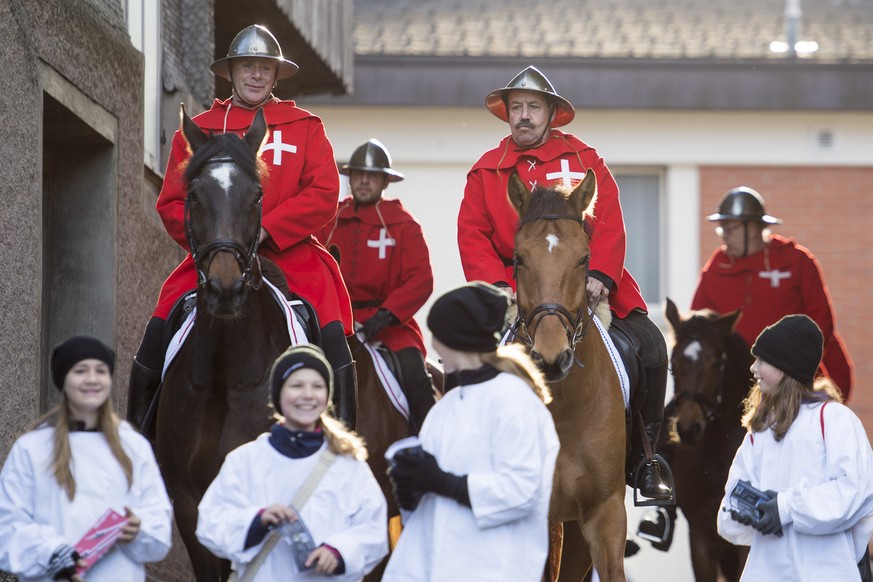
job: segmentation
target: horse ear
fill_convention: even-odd
[[[741,309],[737,309],[737,310],[724,314],[717,320],[724,334],[726,336],[732,332],[737,321],[741,313]]]
[[[676,304],[668,297],[666,298],[665,311],[664,309],[665,316],[671,325],[674,331],[679,327],[681,323],[681,319]]]
[[[515,170],[509,179],[507,195],[510,201],[520,216],[522,216],[531,197],[531,193],[521,179]]]
[[[254,152],[258,152],[260,149],[266,135],[267,127],[262,107],[257,112],[249,129],[245,134],[244,139]]]
[[[194,151],[201,147],[208,139],[206,134],[193,121],[187,113],[184,102],[180,107],[180,111],[182,131],[192,151]]]
[[[580,216],[584,214],[591,204],[596,194],[597,189],[596,176],[590,167],[586,172],[585,178],[581,181],[571,193],[569,199],[572,204]]]

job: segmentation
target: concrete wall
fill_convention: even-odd
[[[142,124],[142,55],[132,47],[120,17],[122,3],[105,0],[97,4],[83,0],[10,1],[0,3],[0,34],[5,39],[0,71],[7,84],[0,105],[5,134],[0,149],[4,162],[0,224],[3,242],[0,266],[0,301],[4,307],[0,319],[0,366],[5,372],[0,383],[0,459],[4,459],[15,437],[26,429],[57,396],[47,380],[46,371],[50,348],[71,333],[93,333],[116,347],[117,355],[115,401],[123,414],[129,365],[162,280],[178,258],[173,243],[167,240],[153,210],[156,190],[146,188],[143,169]]]

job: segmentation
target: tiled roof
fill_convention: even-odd
[[[355,0],[355,49],[357,55],[454,57],[461,56],[486,57],[693,59],[784,59],[768,49],[772,40],[785,40],[785,0],[542,0]],[[805,0],[802,4],[801,31],[798,40],[816,40],[820,48],[809,60],[825,62],[873,62],[873,0]]]

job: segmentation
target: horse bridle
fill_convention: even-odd
[[[696,390],[684,390],[680,392],[675,392],[671,401],[667,404],[666,409],[671,416],[674,413],[676,408],[684,401],[688,400],[697,403],[701,408],[707,423],[714,421],[721,414],[721,405],[723,400],[724,386],[724,373],[727,363],[727,355],[726,351],[722,350],[717,373],[717,379],[715,395],[713,399],[707,397]],[[700,341],[700,339],[693,337],[689,339]]]
[[[194,261],[198,277],[198,286],[202,286],[206,281],[206,275],[201,266],[211,256],[219,252],[228,252],[234,257],[242,273],[241,278],[244,284],[249,287],[253,287],[253,266],[260,262],[257,254],[261,225],[262,199],[262,191],[259,183],[258,206],[258,219],[251,245],[247,249],[238,241],[227,238],[220,238],[210,242],[201,248],[199,248],[193,236],[189,202],[192,190],[199,178],[190,181],[185,201],[184,214],[184,223],[186,236],[191,254]],[[204,164],[233,163],[233,159],[227,156],[209,158]]]
[[[557,317],[566,333],[570,348],[574,353],[578,341],[588,333],[591,318],[588,314],[588,307],[584,302],[575,315],[562,305],[555,303],[542,303],[534,307],[529,314],[525,313],[521,306],[521,302],[517,291],[518,316],[510,328],[508,336],[517,340],[529,349],[533,348],[535,333],[529,331],[532,325],[536,321],[538,325],[546,316],[553,316]],[[564,214],[548,214],[541,217],[542,220],[572,220],[577,222],[585,229],[585,222],[581,217]],[[582,284],[587,286],[587,274],[589,269],[590,257],[585,257],[584,262],[585,267]],[[513,259],[513,278],[517,281],[517,273],[520,265],[516,255]],[[585,366],[576,356],[575,363],[580,367]]]

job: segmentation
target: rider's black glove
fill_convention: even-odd
[[[393,325],[399,322],[395,316],[387,309],[381,308],[374,315],[365,321],[359,331],[364,336],[364,340],[368,341],[389,325]]]
[[[782,526],[777,503],[776,492],[770,491],[766,492],[771,497],[769,500],[758,503],[756,508],[760,513],[760,517],[756,517],[752,522],[751,526],[763,534],[768,535],[774,534],[778,536],[782,535],[781,528]]]

